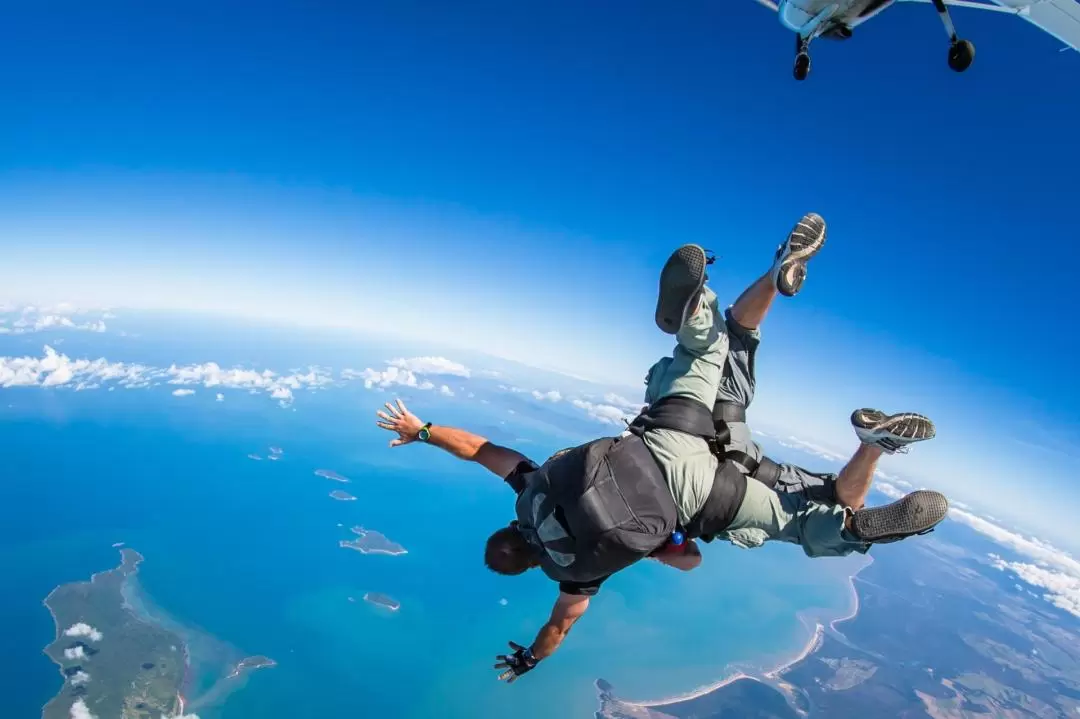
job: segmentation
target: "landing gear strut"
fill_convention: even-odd
[[[957,72],[963,72],[969,68],[974,60],[975,50],[974,44],[967,40],[963,40],[958,37],[947,6],[944,0],[932,0],[942,22],[949,37],[950,45],[948,56],[948,64],[951,69]]]
[[[793,72],[795,79],[799,81],[805,80],[809,73],[811,65],[811,59],[809,53],[809,39],[804,38],[802,35],[796,35],[796,55]]]

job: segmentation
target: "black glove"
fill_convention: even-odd
[[[515,651],[512,655],[496,655],[498,662],[494,665],[494,669],[503,669],[497,679],[504,680],[509,684],[513,682],[522,675],[533,669],[537,665],[538,661],[529,649],[510,641],[508,646]]]

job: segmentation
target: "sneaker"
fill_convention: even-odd
[[[676,334],[696,307],[702,290],[708,278],[704,269],[715,260],[699,245],[688,244],[681,247],[669,258],[661,272],[655,318],[657,326],[667,334]]]
[[[934,425],[927,417],[913,413],[901,413],[890,415],[875,409],[864,408],[854,411],[851,416],[851,422],[859,439],[862,443],[879,447],[890,455],[897,452],[905,453],[910,444],[934,438],[936,431]]]
[[[826,238],[826,224],[823,218],[815,213],[807,213],[794,227],[785,242],[779,246],[771,271],[771,276],[778,291],[783,295],[789,297],[796,295],[805,279],[807,273],[806,262],[824,246]]]
[[[851,521],[851,532],[860,540],[867,543],[888,543],[898,541],[910,536],[927,534],[944,519],[948,511],[948,502],[945,496],[937,492],[928,490],[917,490],[892,503],[878,507],[860,509],[853,513]]]

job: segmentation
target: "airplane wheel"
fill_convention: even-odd
[[[974,60],[975,50],[974,44],[966,40],[961,40],[951,45],[948,55],[948,63],[950,68],[957,72],[963,72],[968,69]]]
[[[805,80],[809,73],[811,64],[811,60],[809,54],[805,53],[799,53],[796,57],[794,68],[794,78],[799,81]]]

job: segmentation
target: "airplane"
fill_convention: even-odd
[[[875,17],[898,2],[917,2],[934,5],[949,37],[948,66],[956,72],[966,71],[974,61],[975,49],[973,43],[958,36],[949,11],[949,7],[959,7],[1018,15],[1066,44],[1066,49],[1080,50],[1080,3],[1075,0],[755,0],[776,12],[781,23],[796,34],[796,56],[794,66],[795,80],[805,80],[809,73],[811,64],[809,50],[810,42],[819,37],[844,40],[851,37],[855,27]]]

